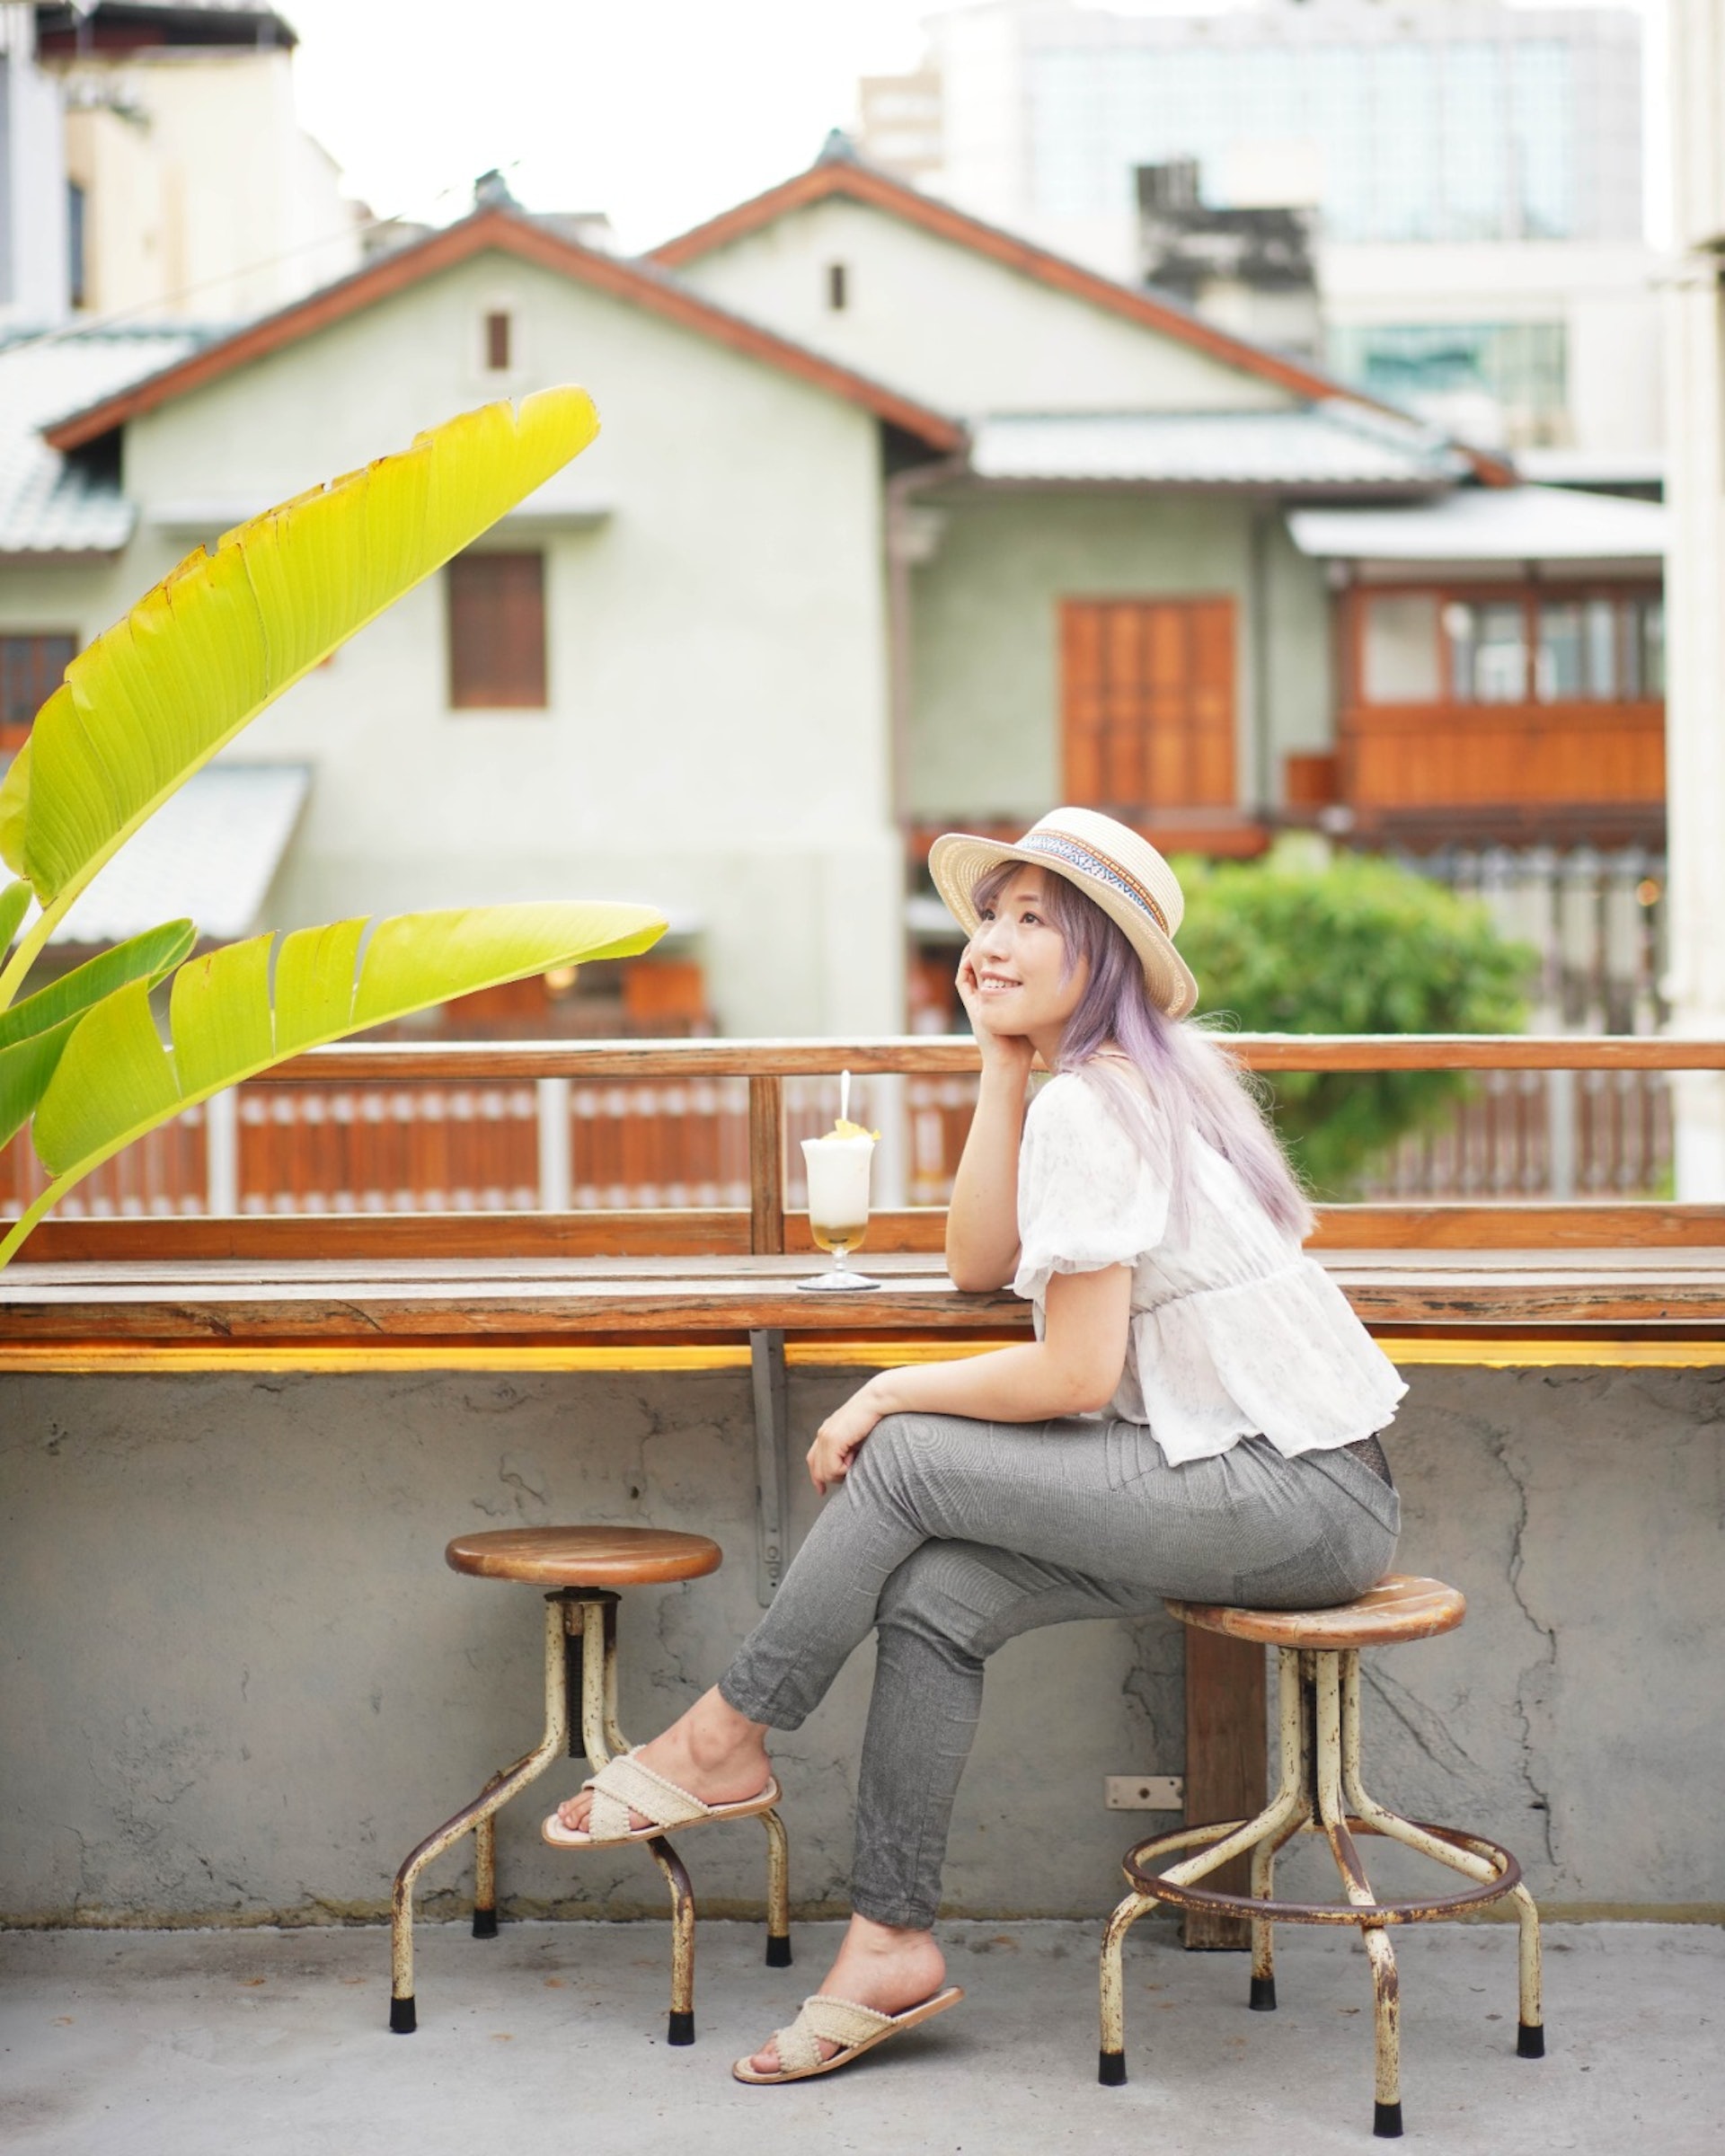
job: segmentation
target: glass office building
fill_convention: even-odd
[[[1243,151],[1281,147],[1316,196],[1324,239],[1342,243],[1635,240],[1641,234],[1639,24],[1615,11],[1513,10],[1446,0],[1383,5],[1378,0],[1316,0],[1239,13],[1184,17],[1123,17],[1085,8],[1027,10],[1020,21],[1029,210],[1039,218],[1104,218],[1128,208],[1136,167],[1193,156],[1200,164],[1207,203],[1233,207]],[[1258,157],[1250,199],[1261,201],[1265,161]]]

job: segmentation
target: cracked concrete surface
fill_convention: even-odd
[[[542,1519],[686,1527],[717,1538],[729,1561],[712,1577],[624,1599],[623,1727],[648,1735],[715,1677],[755,1616],[753,1438],[748,1374],[0,1379],[0,1632],[13,1648],[0,1667],[0,1922],[319,1923],[382,1913],[400,1856],[537,1734],[541,1622],[534,1592],[451,1575],[442,1546],[467,1527]],[[1405,1504],[1400,1568],[1453,1579],[1470,1597],[1461,1631],[1367,1660],[1367,1786],[1406,1813],[1476,1828],[1515,1849],[1550,1909],[1725,1910],[1725,1865],[1707,1798],[1725,1780],[1717,1648],[1725,1606],[1725,1383],[1717,1372],[1419,1370],[1388,1444]],[[1121,1849],[1149,1823],[1102,1808],[1104,1775],[1181,1772],[1181,1639],[1169,1621],[1062,1627],[1012,1642],[991,1664],[982,1727],[958,1809],[946,1892],[954,1914],[1090,1917],[1113,1895]],[[779,1745],[798,1904],[829,1912],[842,1896],[871,1657],[864,1648],[803,1729]],[[523,1913],[658,1915],[659,1882],[638,1851],[571,1863],[537,1842],[536,1818],[580,1776],[559,1768],[500,1825],[500,1869],[505,1900]],[[743,1913],[762,1895],[762,1837],[737,1830],[690,1854],[703,1909]],[[790,1385],[792,1431],[810,1429],[854,1381],[800,1371]],[[457,1909],[472,1874],[465,1851],[427,1875],[432,1911]],[[818,1500],[793,1472],[792,1535],[804,1533]],[[1288,1892],[1318,1877],[1310,1848],[1288,1858]]]
[[[1195,2156],[1270,2156],[1372,2148],[1370,1986],[1364,1957],[1351,1940],[1293,1933],[1278,1949],[1279,2011],[1249,2013],[1243,1956],[1181,1953],[1168,1923],[1146,1920],[1134,1931],[1127,1963],[1128,2084],[1103,2090],[1095,2082],[1095,1924],[979,1922],[943,1928],[950,1975],[968,1993],[959,2008],[836,2075],[775,2090],[735,2084],[728,2064],[785,2019],[824,1968],[837,1927],[797,1927],[795,1968],[765,1969],[756,1927],[703,1923],[697,1951],[696,2045],[672,2050],[663,2043],[668,1948],[665,1926],[522,1923],[479,1943],[456,1926],[424,1928],[418,1955],[421,2029],[411,2038],[387,2033],[388,1940],[382,1931],[14,1934],[0,1940],[0,2140],[16,2156],[264,2156],[465,2155],[475,2147],[630,2147],[646,2155],[794,2156],[891,2150],[904,2156],[1116,2155],[1137,2148]],[[1665,2156],[1713,2156],[1725,2112],[1724,1937],[1717,1929],[1605,1925],[1551,1928],[1547,1957],[1548,2056],[1535,2063],[1515,2057],[1514,1931],[1472,1924],[1400,1935],[1406,2145],[1457,2156],[1610,2156],[1650,2145]]]

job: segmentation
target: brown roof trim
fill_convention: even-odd
[[[836,196],[879,208],[952,243],[989,257],[1013,270],[1196,349],[1228,366],[1266,380],[1305,401],[1348,400],[1406,420],[1410,415],[1337,381],[1225,332],[1184,311],[953,208],[864,163],[833,157],[661,244],[648,258],[674,270],[768,225],[781,217]],[[1456,442],[1481,482],[1496,487],[1519,483],[1512,464]]]
[[[518,214],[496,208],[485,209],[409,247],[399,250],[43,430],[48,445],[63,453],[78,448],[147,412],[363,311],[482,252],[504,252],[603,292],[852,402],[947,455],[961,449],[966,437],[959,422],[723,309],[669,277],[582,246]]]

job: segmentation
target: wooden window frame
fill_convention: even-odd
[[[1344,707],[1350,711],[1441,712],[1528,708],[1544,712],[1582,705],[1602,709],[1663,705],[1664,693],[1541,699],[1537,694],[1539,608],[1545,602],[1630,601],[1664,598],[1664,587],[1659,578],[1614,577],[1603,579],[1469,580],[1400,579],[1351,583],[1344,594]],[[1367,605],[1379,596],[1430,597],[1437,603],[1438,696],[1423,702],[1368,700],[1365,693],[1365,628]],[[1459,700],[1455,694],[1450,640],[1442,631],[1443,610],[1453,602],[1470,605],[1519,603],[1523,620],[1524,672],[1522,697],[1489,705],[1477,699]]]
[[[16,629],[0,630],[0,643],[63,643],[70,647],[58,676],[34,702],[29,718],[21,721],[7,718],[4,705],[0,705],[0,753],[13,754],[23,747],[29,737],[35,717],[64,677],[65,668],[81,648],[76,632],[70,629]]]
[[[456,713],[548,710],[549,706],[544,552],[540,549],[470,551],[454,557],[445,571],[446,634],[448,708]]]
[[[513,317],[509,309],[498,308],[488,310],[483,319],[484,363],[486,372],[508,374],[513,366]]]

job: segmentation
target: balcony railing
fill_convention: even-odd
[[[809,1248],[797,1139],[831,1125],[840,1069],[857,1074],[862,1112],[884,1131],[870,1247],[916,1252],[941,1248],[946,1180],[968,1120],[978,1055],[969,1038],[349,1045],[321,1050],[268,1073],[117,1156],[31,1238],[26,1258],[491,1254],[721,1255]],[[1615,1129],[1619,1170],[1597,1190],[1539,1180],[1479,1166],[1463,1197],[1326,1206],[1320,1215],[1320,1247],[1523,1247],[1725,1242],[1725,1211],[1667,1203],[1643,1187],[1668,1153],[1644,1091],[1683,1071],[1725,1071],[1725,1043],[1652,1037],[1241,1036],[1229,1045],[1256,1072],[1493,1072],[1525,1127],[1535,1099],[1548,1155],[1553,1115]],[[0,1161],[0,1207],[16,1216],[42,1176],[21,1135]],[[1623,1135],[1641,1117],[1633,1146]]]

